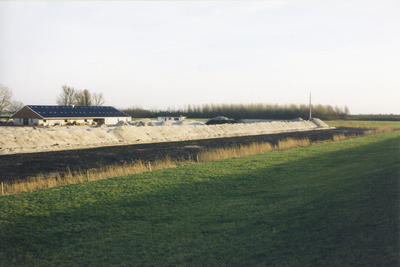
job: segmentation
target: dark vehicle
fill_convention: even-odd
[[[245,123],[241,120],[238,120],[221,116],[217,116],[209,120],[204,124],[208,125],[225,124]]]

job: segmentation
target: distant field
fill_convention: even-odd
[[[392,114],[393,115],[347,115],[347,120],[353,120],[370,121],[400,121],[400,115],[396,115]]]
[[[0,266],[399,266],[399,156],[400,132],[394,132],[245,157],[198,164],[122,177],[0,197]]]
[[[326,120],[328,121],[323,121],[327,124],[332,127],[346,127],[367,128],[378,128],[378,127],[386,125],[394,127],[398,129],[400,129],[400,121],[358,121],[338,120],[331,120],[333,121]]]

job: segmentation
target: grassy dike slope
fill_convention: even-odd
[[[400,132],[388,133],[241,158],[192,165],[171,169],[14,195],[0,198],[0,266],[260,266],[399,266],[399,200]]]

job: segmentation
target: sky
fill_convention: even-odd
[[[311,92],[313,104],[348,107],[351,114],[400,114],[400,1],[340,1],[267,1],[64,1],[0,2],[0,83],[11,89],[15,100],[32,105],[54,105],[63,85],[73,87],[78,90],[88,89],[91,93],[103,93],[106,105],[119,108],[140,107],[147,109],[185,108],[188,104],[248,104],[253,103],[276,104],[308,104]]]

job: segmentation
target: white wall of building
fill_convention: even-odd
[[[85,118],[79,119],[45,119],[47,120],[39,119],[25,119],[27,120],[27,124],[25,124],[25,125],[34,126],[64,125],[77,124],[79,125],[92,124],[96,121],[95,120],[99,122],[99,124],[113,125],[118,123],[119,121],[123,121],[127,122],[131,121],[131,117],[116,117],[114,118],[92,119],[83,119]],[[24,118],[14,118],[14,125],[24,125]]]
[[[131,118],[129,117],[117,117],[115,118],[105,118],[105,124],[108,125],[112,125],[116,124],[121,121],[127,122],[131,121]]]

